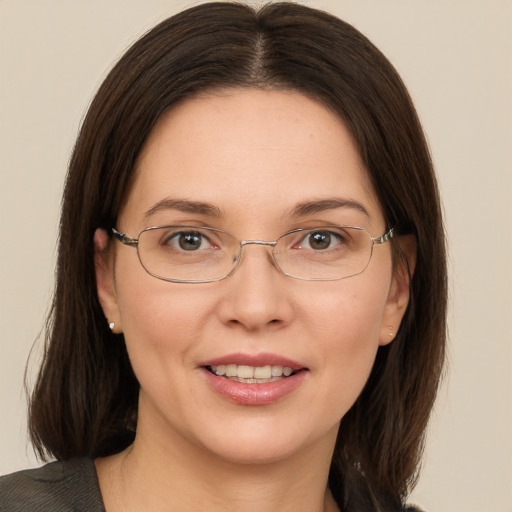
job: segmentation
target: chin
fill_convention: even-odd
[[[285,444],[277,443],[270,443],[266,440],[262,440],[261,442],[237,443],[237,446],[219,446],[215,447],[214,455],[220,459],[232,464],[239,465],[249,465],[260,466],[274,464],[288,460],[300,451],[301,447],[292,445],[289,442]]]
[[[309,431],[302,425],[295,423],[295,428],[287,428],[282,423],[278,426],[274,425],[262,425],[256,420],[251,425],[233,426],[229,431],[213,432],[205,439],[203,436],[202,444],[213,455],[229,463],[241,465],[267,465],[285,461],[318,449],[320,445],[324,445],[328,450],[332,450],[336,439],[339,423],[329,428],[324,428]],[[323,432],[321,436],[318,431]]]

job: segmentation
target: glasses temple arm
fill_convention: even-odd
[[[125,234],[118,231],[114,228],[112,228],[112,232],[115,238],[125,245],[130,246],[137,246],[138,244],[138,239],[129,237]]]
[[[373,238],[373,242],[376,244],[383,244],[393,238],[394,234],[394,228],[390,228],[387,232],[379,237],[375,238]]]

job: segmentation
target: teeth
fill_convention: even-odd
[[[237,365],[230,364],[232,365],[227,365],[225,369],[225,373],[227,377],[236,377],[237,375]]]
[[[262,367],[255,367],[254,370],[254,378],[257,379],[268,379],[272,377],[272,368],[269,364],[268,366]],[[280,375],[276,375],[274,376],[278,376]]]
[[[239,365],[237,369],[237,377],[245,379],[253,379],[254,377],[254,368],[249,366],[247,366]]]
[[[257,383],[272,382],[281,378],[290,376],[293,372],[292,368],[275,365],[268,365],[260,367],[255,367],[243,365],[227,364],[229,365],[222,365],[212,366],[211,370],[215,375],[228,377],[238,381],[250,383]]]

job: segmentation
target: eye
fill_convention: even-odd
[[[329,249],[343,242],[343,239],[340,234],[330,231],[320,231],[316,230],[308,233],[303,239],[300,244],[300,248],[307,249],[311,249],[315,251],[320,251],[324,250]]]
[[[211,247],[211,244],[208,238],[203,234],[197,231],[182,231],[171,234],[163,240],[163,244],[172,246],[174,248],[186,251],[196,251],[202,249],[207,249]]]

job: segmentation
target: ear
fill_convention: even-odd
[[[112,331],[116,333],[122,332],[121,322],[117,300],[115,286],[113,258],[109,246],[109,238],[105,230],[101,229],[96,229],[94,236],[94,243],[95,253],[94,257],[96,282],[98,297],[107,321],[110,325],[114,324]]]
[[[395,338],[408,305],[410,297],[410,280],[414,272],[416,263],[416,241],[413,235],[399,236],[397,240],[403,257],[399,258],[395,265],[387,301],[384,312],[379,341],[379,345],[383,346],[388,344]]]

